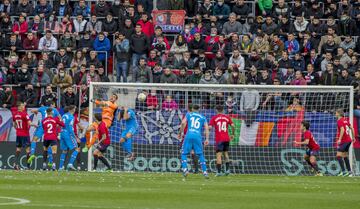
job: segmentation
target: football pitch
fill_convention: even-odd
[[[126,173],[122,172],[106,173],[74,172],[4,171],[0,172],[0,209],[32,208],[37,209],[59,208],[66,209],[100,208],[109,209],[237,209],[241,208],[250,209],[344,209],[360,208],[360,177],[317,177],[307,176],[295,177],[260,175],[232,175],[225,177],[215,177],[211,175],[207,181],[201,174],[190,174],[185,181],[180,174],[158,173]]]

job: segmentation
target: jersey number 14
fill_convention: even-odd
[[[227,125],[226,127],[227,123],[225,122],[217,122],[219,132],[227,132]]]

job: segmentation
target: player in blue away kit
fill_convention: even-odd
[[[69,149],[71,151],[73,150],[71,157],[67,166],[67,170],[76,170],[76,169],[73,164],[74,162],[77,157],[79,150],[77,143],[81,141],[76,136],[74,130],[74,115],[76,108],[74,105],[69,105],[71,106],[65,107],[65,113],[62,117],[62,121],[64,122],[65,126],[62,130],[60,134],[60,148],[62,151],[62,153],[60,157],[59,170],[64,170],[64,163]]]
[[[192,110],[194,112],[188,112],[185,117],[182,121],[179,135],[179,139],[181,139],[186,125],[187,125],[188,129],[186,134],[184,140],[181,156],[181,159],[183,174],[185,178],[188,175],[187,156],[191,151],[193,149],[195,153],[199,158],[200,164],[205,178],[209,178],[208,174],[204,154],[203,152],[202,135],[203,126],[205,130],[205,137],[206,139],[204,144],[205,146],[209,144],[209,127],[206,118],[202,115],[198,113],[199,109],[200,109],[199,105],[193,105]]]
[[[55,102],[51,102],[50,105],[51,106],[43,106],[39,108],[37,109],[39,110],[32,110],[32,113],[37,114],[39,111],[41,115],[40,121],[39,119],[39,124],[36,130],[35,131],[32,142],[31,143],[30,156],[28,160],[28,164],[32,164],[31,163],[35,158],[36,157],[35,155],[36,143],[40,140],[41,140],[44,134],[43,128],[42,125],[42,120],[46,118],[47,116],[46,110],[49,108],[52,108],[53,110],[53,117],[59,117],[60,119],[60,115],[56,108],[56,106]],[[50,147],[49,146],[48,153],[48,157],[49,167],[53,166],[52,165],[52,152]]]
[[[118,119],[119,120],[123,119],[125,122],[125,130],[122,131],[120,142],[122,145],[123,150],[126,152],[126,156],[128,160],[133,160],[134,158],[134,154],[132,151],[132,138],[136,133],[138,128],[138,124],[136,119],[136,115],[134,111],[134,110],[122,107],[119,112]]]

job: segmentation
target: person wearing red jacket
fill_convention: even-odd
[[[15,22],[14,23],[12,28],[12,32],[16,34],[17,35],[21,36],[22,41],[23,40],[26,38],[26,34],[28,30],[28,23],[26,21],[25,17],[22,15],[20,15],[19,18],[19,20]]]
[[[23,39],[23,49],[28,50],[37,50],[38,48],[39,41],[35,34],[31,33],[33,32],[28,32],[26,37],[27,38]]]
[[[154,26],[152,22],[148,20],[148,14],[146,13],[144,13],[141,15],[141,19],[136,23],[142,26],[142,32],[150,39],[154,34]]]

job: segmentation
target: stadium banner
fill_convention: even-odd
[[[2,142],[0,146],[0,169],[13,169],[13,165],[15,160],[15,155],[16,143],[14,142]],[[37,143],[36,152],[36,157],[32,164],[31,169],[34,170],[38,170],[42,169],[42,162],[43,164],[42,157],[43,143]],[[23,150],[20,156],[20,166],[23,170],[27,167],[27,163],[25,151]],[[82,170],[86,170],[87,168],[87,153],[82,153],[81,151],[81,162],[82,162],[80,166]],[[60,151],[59,147],[57,153],[57,157],[54,161],[58,164],[60,156]],[[67,161],[70,160],[68,156]]]
[[[300,127],[301,121],[306,120],[311,122],[311,130],[315,138],[321,147],[335,147],[335,143],[337,135],[336,123],[336,119],[331,113],[318,113],[306,112],[300,115],[301,117],[291,112],[282,112],[258,111],[254,122],[248,126],[245,123],[241,114],[231,115],[233,121],[235,125],[235,138],[231,143],[232,146],[237,145],[243,145],[263,147],[270,147],[293,146],[293,140],[301,140],[301,132]],[[133,138],[135,143],[140,144],[154,144],[175,145],[180,143],[177,136],[180,126],[181,120],[186,111],[181,109],[170,111],[137,111],[137,120],[139,124],[138,132]],[[119,142],[119,135],[124,127],[123,121],[114,120],[110,130],[110,137],[113,142]],[[208,121],[216,114],[214,110],[204,110],[200,112],[206,116]],[[213,145],[214,141],[213,131],[211,131],[210,140],[210,144]],[[358,141],[354,147],[360,148]],[[99,112],[102,110],[98,109],[94,112]]]
[[[256,147],[236,145],[230,147],[230,155],[231,163],[230,167],[231,173],[242,174],[261,174],[284,175],[294,176],[299,175],[309,175],[309,166],[303,161],[304,149],[277,147]],[[133,149],[138,151],[134,160],[129,162],[126,158],[119,143],[113,143],[108,149],[107,157],[111,160],[115,170],[143,172],[179,172],[181,167],[180,156],[180,148],[176,145],[155,145],[135,144]],[[335,157],[336,152],[336,148],[324,148],[320,150],[318,161],[319,168],[324,174],[331,175],[336,175],[340,172],[340,167]],[[216,172],[216,158],[215,151],[213,146],[209,146],[204,149],[208,167],[211,172]],[[357,169],[360,165],[360,149],[356,149],[357,163]],[[190,167],[191,161],[189,157],[188,161]],[[321,159],[333,159],[328,161]],[[234,155],[235,152],[239,155]],[[121,159],[119,164],[119,158]]]
[[[152,12],[153,20],[153,24],[156,26],[160,26],[164,32],[178,33],[183,31],[185,21],[185,17],[186,13],[185,10],[157,10]]]

